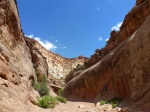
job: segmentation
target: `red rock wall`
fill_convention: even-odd
[[[150,71],[149,67],[150,67],[150,19],[149,5],[150,6],[149,1],[145,0],[136,5],[126,17],[124,21],[123,25],[120,30],[120,32],[113,34],[106,46],[102,51],[103,55],[99,62],[88,68],[82,71],[79,75],[75,77],[66,84],[65,89],[64,96],[65,96],[72,100],[79,100],[98,101],[102,99],[109,99],[115,96],[123,98],[126,103],[133,106],[137,109],[141,108],[146,111],[149,112],[150,108],[149,106],[150,104],[149,97],[150,99],[150,77],[149,75]],[[130,31],[125,35],[121,32],[124,32],[124,24]],[[138,13],[135,11],[140,10]],[[145,16],[138,17],[142,15]],[[134,14],[135,12],[135,16],[133,16]]]

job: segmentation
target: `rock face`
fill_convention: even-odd
[[[0,112],[34,112],[32,111],[38,112],[43,111],[45,110],[33,105],[37,105],[37,101],[36,97],[40,95],[34,90],[32,86],[32,82],[40,81],[41,77],[45,76],[47,77],[49,73],[55,75],[55,73],[58,78],[65,76],[72,68],[76,67],[77,64],[83,64],[85,60],[85,58],[84,57],[80,57],[73,59],[67,59],[55,54],[50,52],[50,53],[34,40],[26,38],[24,36],[21,29],[20,24],[17,7],[16,8],[17,4],[16,0],[0,0],[0,101]],[[50,92],[53,93],[53,91]],[[57,82],[59,81],[54,81]]]
[[[72,69],[76,68],[77,65],[83,65],[83,63],[88,59],[82,56],[76,57],[78,58],[74,58],[68,59],[70,58],[65,58],[59,55],[49,51],[49,50],[46,49],[35,40],[30,38],[26,38],[26,40],[28,40],[31,44],[32,42],[32,46],[35,46],[42,54],[46,59],[46,60],[48,64],[48,68],[49,68],[48,70],[49,74],[54,76],[56,78],[61,79],[59,78],[64,78]]]
[[[37,51],[29,48],[26,43],[24,39],[24,36],[21,30],[18,14],[18,11],[16,5],[16,1],[14,0],[0,0],[0,101],[0,111],[3,112],[33,112],[33,111],[38,109],[39,111],[43,111],[31,104],[34,102],[36,104],[35,100],[32,99],[38,95],[34,94],[31,84],[32,81],[37,81],[37,76],[35,71],[34,64],[37,64],[37,69],[40,70],[41,74],[43,74],[48,75],[46,62],[40,52]]]
[[[136,4],[133,9],[129,12],[124,21],[119,32],[115,32],[115,31],[111,33],[111,37],[108,42],[106,46],[102,49],[97,51],[100,55],[100,60],[98,57],[98,63],[92,65],[88,68],[80,72],[77,76],[72,79],[66,84],[65,89],[64,96],[65,96],[73,100],[77,99],[81,100],[82,99],[93,101],[107,98],[111,98],[115,96],[121,97],[131,105],[136,107],[136,109],[140,108],[148,112],[150,111],[150,68],[149,70],[150,64],[150,8],[150,0],[137,0]]]
[[[31,52],[33,66],[35,70],[38,80],[39,81],[41,81],[42,77],[45,76],[47,77],[48,75],[48,65],[46,61],[46,59],[41,53],[38,48],[37,49],[34,45],[33,47],[33,43],[31,43],[30,39],[26,38],[25,39],[25,40],[30,49],[30,54]]]

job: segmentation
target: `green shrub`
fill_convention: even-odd
[[[118,103],[114,102],[110,102],[110,103],[112,106],[112,108],[115,108],[119,106]]]
[[[58,90],[58,95],[61,96],[63,94],[64,90],[65,89],[61,88]]]
[[[100,100],[100,106],[105,105],[103,104],[107,104],[107,101],[102,100],[101,102]]]
[[[113,109],[114,108],[115,108],[119,106],[119,102],[120,102],[124,99],[117,97],[112,98],[111,100],[105,101],[101,100],[103,101],[100,101],[100,106],[106,104],[111,104]]]
[[[37,90],[41,96],[48,95],[49,95],[49,91],[50,91],[47,85],[47,83],[42,82],[38,82],[34,84],[34,85],[35,90]]]
[[[61,102],[63,103],[67,103],[67,99],[63,97],[59,96],[56,96],[56,99]]]
[[[54,108],[57,103],[57,101],[54,97],[50,96],[43,96],[42,98],[38,99],[39,106],[43,108]]]

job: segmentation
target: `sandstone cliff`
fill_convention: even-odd
[[[19,19],[16,0],[0,0],[0,94],[1,92],[0,97],[1,100],[0,105],[0,112],[31,112],[35,111],[36,112],[43,111],[42,109],[37,106],[32,105],[37,104],[37,100],[36,97],[40,95],[33,89],[32,84],[33,82],[40,81],[40,80],[43,75],[48,76],[48,74],[51,74],[58,78],[63,77],[65,77],[71,69],[75,68],[78,64],[83,64],[86,58],[85,58],[81,56],[77,58],[70,59],[64,58],[56,54],[50,52],[43,47],[36,41],[32,39],[25,38],[20,25],[20,21]],[[52,78],[49,80],[50,84],[59,82],[59,81]],[[49,93],[53,93],[52,91]]]
[[[73,100],[86,100],[93,101],[103,99],[107,99],[111,98],[115,96],[122,97],[126,103],[133,107],[135,106],[136,109],[142,109],[148,112],[150,111],[150,68],[149,70],[150,64],[150,8],[150,0],[137,0],[134,7],[126,16],[119,32],[112,31],[111,37],[104,49],[95,51],[98,53],[99,57],[92,65],[91,61],[86,63],[87,69],[83,70],[77,75],[68,82],[65,87],[65,91],[64,95],[69,98]]]
[[[86,57],[80,56],[76,58],[65,58],[48,50],[45,48],[35,40],[30,38],[26,38],[26,41],[32,45],[33,46],[37,48],[42,54],[45,58],[48,64],[48,71],[50,75],[54,76],[54,77],[59,79],[61,78],[65,78],[66,75],[70,73],[69,72],[73,69],[76,68],[77,65],[83,65],[84,63],[87,59]]]
[[[47,70],[48,72],[48,67],[46,62],[44,58],[41,54],[41,53],[33,49],[30,49],[27,45],[24,39],[24,36],[21,29],[18,15],[18,11],[16,5],[16,0],[0,0],[0,101],[0,112],[32,112],[37,109],[40,112],[40,108],[36,107],[31,104],[31,102],[33,102],[37,99],[34,97],[39,95],[34,90],[31,85],[33,81],[37,82],[37,75],[35,71],[34,64],[38,65],[37,66],[36,70],[40,71],[40,74],[44,75],[48,75]]]

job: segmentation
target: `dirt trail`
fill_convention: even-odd
[[[112,109],[112,106],[110,105],[106,105],[108,104],[101,106],[98,105],[100,104],[95,105],[94,103],[82,102],[73,102],[69,101],[65,104],[62,104],[62,103],[58,105],[53,109],[52,108],[52,112],[118,112],[117,109]]]

